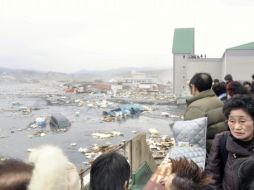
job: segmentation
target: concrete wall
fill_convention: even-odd
[[[225,57],[224,62],[225,66],[225,70],[223,74],[223,76],[230,73],[233,77],[234,80],[246,81],[245,80],[251,81],[251,77],[253,73],[254,75],[254,50],[227,50],[225,53]]]
[[[212,58],[209,58],[205,59],[189,59],[187,65],[187,81],[189,81],[193,76],[195,74],[199,72],[205,72],[210,73],[213,79],[217,78],[220,79],[221,79],[222,73],[222,68],[223,62],[222,64],[222,59]]]
[[[186,75],[187,59],[188,55],[180,54],[174,54],[173,59],[173,90],[174,94],[178,96],[185,90],[186,86]]]
[[[254,50],[226,50],[222,58],[218,58],[196,59],[188,58],[189,55],[179,54],[174,54],[173,61],[173,91],[175,95],[179,96],[183,92],[187,90],[188,86],[187,82],[191,79],[194,74],[198,72],[205,72],[210,73],[213,79],[217,78],[223,80],[225,75],[230,73],[233,77],[234,80],[245,81],[251,81],[251,77],[254,72]]]

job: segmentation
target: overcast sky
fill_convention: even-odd
[[[166,68],[172,67],[172,53],[173,33],[175,28],[195,27],[195,54],[205,54],[209,57],[222,57],[225,49],[254,41],[254,27],[253,23],[254,13],[254,0],[248,0],[0,0],[0,67],[31,69],[46,71],[73,72],[84,69],[109,69],[123,67],[151,67]]]

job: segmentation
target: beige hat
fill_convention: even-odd
[[[80,181],[78,173],[76,168],[68,159],[63,153],[61,149],[55,146],[49,145],[45,145],[35,149],[34,148],[29,157],[29,161],[34,164],[34,168],[31,180],[27,190],[80,190]]]

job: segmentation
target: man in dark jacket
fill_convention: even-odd
[[[187,108],[185,113],[184,116],[184,120],[192,120],[198,118],[204,117],[208,117],[207,136],[207,152],[209,152],[211,145],[213,139],[216,134],[221,132],[227,130],[227,128],[224,122],[225,118],[222,112],[223,102],[219,100],[211,88],[212,86],[212,79],[209,73],[197,73],[191,79],[189,84],[191,92],[191,94],[194,96],[189,99],[186,100],[187,104]]]

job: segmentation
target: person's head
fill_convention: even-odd
[[[232,75],[230,74],[226,74],[224,78],[224,79],[226,82],[227,83],[233,81]]]
[[[171,169],[171,175],[165,184],[165,190],[200,190],[204,187],[208,185],[212,182],[212,177],[208,175],[203,171],[198,166],[194,161],[190,160],[190,161],[185,158],[182,158],[178,159],[171,159],[171,164],[172,162]]]
[[[206,73],[196,73],[191,79],[189,83],[189,85],[191,92],[192,95],[196,95],[203,91],[211,89],[212,85],[212,78],[210,74]]]
[[[236,176],[236,182],[236,186],[238,186],[239,190],[250,190],[254,189],[254,171],[253,173],[254,167],[254,157],[252,156],[245,158],[241,158],[237,159],[233,165],[233,170]]]
[[[226,87],[228,98],[230,98],[234,96],[234,95],[241,94],[247,94],[249,93],[243,86],[240,82],[236,81],[231,81],[233,82],[229,83],[228,84]]]
[[[14,159],[7,159],[9,160],[1,161],[0,164],[0,190],[26,190],[31,178],[33,170],[33,165]]]
[[[90,172],[90,185],[89,189],[92,190],[127,190],[128,188],[128,183],[130,176],[130,167],[125,157],[120,154],[116,152],[113,152],[109,153],[103,154],[96,158],[92,164]]]
[[[218,82],[220,83],[215,83],[212,87],[213,90],[216,95],[219,96],[224,93],[226,93],[226,86],[225,82]]]
[[[213,84],[217,84],[220,83],[219,79],[214,79],[213,82]]]
[[[234,96],[225,103],[223,108],[223,112],[227,120],[227,123],[231,133],[235,138],[244,141],[249,141],[253,139],[254,133],[254,121],[253,123],[254,117],[254,97],[251,95],[247,94],[245,95],[236,95]]]
[[[254,81],[254,73],[252,76],[252,80]]]
[[[251,83],[247,81],[245,81],[244,80],[243,85],[246,90],[246,91],[251,92]]]

